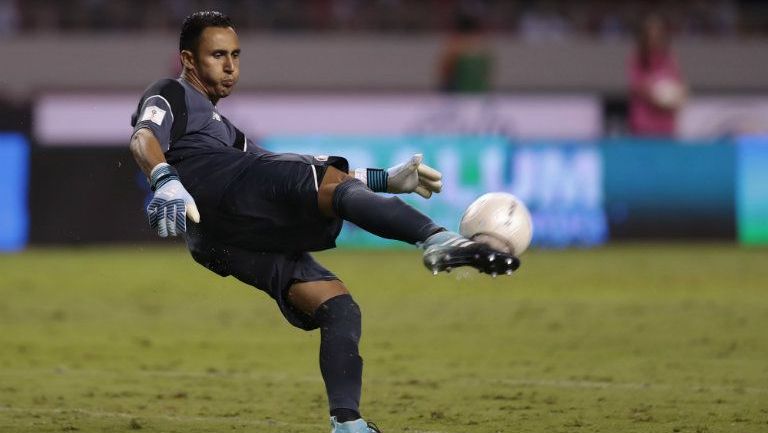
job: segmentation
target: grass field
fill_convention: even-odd
[[[516,276],[493,279],[465,271],[434,277],[420,266],[418,251],[333,251],[317,257],[346,281],[363,309],[364,329],[361,351],[365,361],[363,412],[387,433],[594,432],[768,432],[768,250],[712,244],[614,246],[595,250],[533,251],[525,255],[523,266]],[[267,296],[232,279],[222,279],[194,264],[185,251],[175,248],[34,249],[20,254],[0,256],[0,432],[297,432],[327,432],[327,409],[317,362],[318,335],[290,328]]]

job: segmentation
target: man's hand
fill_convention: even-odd
[[[438,194],[442,188],[442,174],[438,171],[422,163],[423,158],[423,154],[415,154],[407,161],[390,168],[386,170],[388,175],[387,182],[387,192],[392,193],[406,193],[415,192],[425,198],[430,198],[433,192]]]
[[[150,177],[150,185],[155,194],[147,208],[147,214],[151,228],[157,231],[160,237],[175,236],[186,231],[186,218],[188,217],[195,222],[199,222],[200,218],[198,210],[192,197],[185,189],[179,180],[177,172],[168,163],[160,163],[152,171]]]

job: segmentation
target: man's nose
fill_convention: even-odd
[[[231,56],[227,56],[226,60],[224,63],[224,71],[226,72],[230,72],[230,73],[234,71],[234,62],[232,57]]]

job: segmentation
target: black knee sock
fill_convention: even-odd
[[[428,217],[396,197],[386,197],[380,196],[370,190],[360,181],[356,179],[350,179],[341,183],[336,187],[333,198],[333,207],[338,216],[357,225],[361,228],[371,233],[384,238],[399,240],[413,244],[424,241],[431,235],[444,229],[436,224]]]
[[[317,309],[314,316],[320,327],[321,333],[320,356],[320,368],[325,384],[332,416],[337,416],[338,421],[342,422],[359,418],[359,403],[361,394],[362,376],[362,359],[359,355],[358,346],[361,333],[361,314],[359,308],[350,295],[346,294],[334,297],[328,300]]]

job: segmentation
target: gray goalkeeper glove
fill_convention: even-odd
[[[150,186],[155,193],[146,210],[151,228],[157,231],[160,237],[174,236],[186,232],[186,217],[197,223],[201,220],[194,200],[181,183],[175,169],[167,163],[161,163],[154,167],[150,175]]]
[[[406,193],[415,192],[425,198],[430,198],[433,193],[439,193],[442,188],[442,173],[422,163],[423,154],[415,154],[407,161],[385,170],[381,169],[355,169],[355,177],[363,181],[375,192]]]

